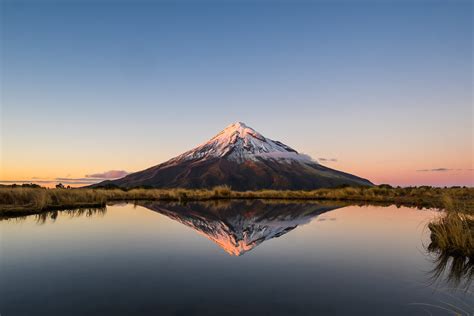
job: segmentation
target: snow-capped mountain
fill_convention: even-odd
[[[237,122],[229,126],[208,141],[199,146],[163,163],[145,170],[130,174],[121,179],[105,181],[92,186],[146,187],[165,188],[211,188],[218,185],[228,185],[235,190],[278,189],[314,189],[324,187],[333,187],[343,185],[373,185],[370,181],[359,177],[322,166],[308,156],[300,153],[283,143],[269,139],[243,123]]]
[[[319,215],[326,212],[341,207],[336,205],[307,203],[268,204],[258,200],[246,201],[240,200],[217,205],[213,203],[192,202],[185,205],[177,203],[151,202],[143,202],[139,205],[162,214],[191,228],[217,244],[229,254],[235,256],[239,256],[253,249],[264,241],[284,235],[297,227],[308,223]]]
[[[228,126],[225,129],[205,143],[171,160],[173,162],[214,158],[221,158],[225,157],[226,159],[238,162],[243,162],[247,160],[256,160],[261,158],[266,159],[291,160],[307,162],[312,161],[309,156],[300,154],[295,150],[288,146],[278,141],[274,141],[265,137],[250,127],[241,122],[237,122]]]

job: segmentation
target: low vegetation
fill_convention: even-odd
[[[463,256],[474,259],[474,216],[456,212],[448,212],[445,216],[436,221],[429,224],[428,226],[431,233],[431,243],[429,247],[431,251],[441,251],[448,255],[457,256]]]
[[[19,187],[5,188],[0,188],[0,214],[12,215],[16,213],[36,213],[44,211],[59,209],[66,209],[80,207],[89,207],[104,206],[107,200],[105,195],[99,190],[67,189],[51,189],[41,188]]]
[[[472,208],[472,196],[466,201],[458,200],[449,195],[443,195],[443,204],[446,211],[444,215],[428,225],[431,242],[428,247],[429,252],[436,254],[435,265],[433,272],[433,279],[442,279],[444,274],[446,280],[451,283],[456,287],[466,280],[464,286],[468,288],[474,275],[474,216]]]
[[[431,244],[427,247],[430,252],[436,254],[435,265],[433,272],[433,279],[441,279],[445,271],[447,272],[445,278],[456,286],[462,283],[463,280],[467,280],[465,286],[468,287],[474,275],[474,216],[454,211],[448,211],[444,216],[428,225],[430,233]]]
[[[0,214],[21,212],[36,213],[48,210],[81,207],[104,206],[107,202],[125,200],[156,200],[195,201],[225,199],[267,199],[332,200],[368,203],[387,203],[410,206],[445,209],[449,211],[458,211],[469,214],[474,214],[474,188],[459,187],[443,188],[437,188],[425,186],[421,187],[394,188],[387,185],[382,185],[371,187],[348,187],[307,191],[287,191],[269,190],[249,191],[241,192],[232,190],[226,186],[221,186],[210,189],[146,189],[140,188],[125,190],[116,188],[110,189],[71,189],[59,188],[55,189],[22,187],[0,187]]]

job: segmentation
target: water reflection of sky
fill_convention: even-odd
[[[473,304],[472,296],[460,291],[451,292],[447,295],[441,285],[436,291],[429,285],[427,273],[432,268],[431,257],[426,255],[423,245],[429,243],[429,234],[426,230],[426,222],[439,215],[433,211],[391,207],[345,207],[323,213],[283,235],[263,242],[240,257],[231,256],[217,245],[191,228],[158,213],[138,205],[109,206],[105,214],[75,217],[60,212],[55,221],[49,220],[39,225],[33,216],[24,220],[0,222],[2,238],[2,279],[0,307],[2,314],[78,314],[154,314],[158,310],[164,315],[184,314],[257,313],[270,312],[277,315],[326,313],[351,314],[381,312],[385,314],[420,314],[421,307],[410,303],[438,304],[441,299],[462,306]],[[429,312],[443,314],[441,309],[431,308]],[[29,305],[19,304],[28,298]]]

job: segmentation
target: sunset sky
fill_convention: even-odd
[[[48,185],[60,182],[76,186],[141,170],[165,161],[205,141],[233,122],[241,120],[267,137],[284,143],[332,168],[356,174],[378,184],[407,185],[474,185],[473,158],[473,1],[254,1],[176,1],[22,1],[1,1],[0,82],[1,101],[0,182],[30,181]]]

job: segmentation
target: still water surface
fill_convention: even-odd
[[[112,205],[105,209],[55,212],[43,215],[0,221],[1,244],[0,263],[0,312],[1,316],[20,315],[363,315],[449,315],[454,313],[474,314],[473,288],[465,278],[457,282],[449,281],[449,271],[436,269],[436,255],[425,250],[430,241],[427,223],[441,215],[436,211],[407,208],[368,206],[346,206],[310,203],[275,203],[259,201],[233,201],[235,202],[173,204],[152,202]]]

